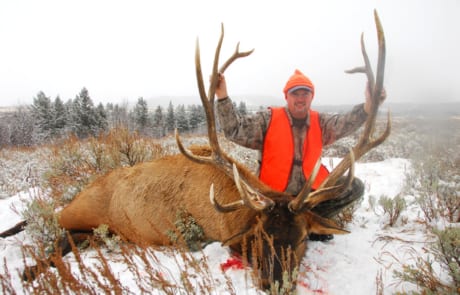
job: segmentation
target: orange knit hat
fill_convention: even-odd
[[[306,89],[310,91],[314,94],[314,86],[310,79],[303,74],[300,70],[296,69],[294,73],[289,79],[286,84],[283,90],[286,98],[288,92],[290,93],[298,89]]]

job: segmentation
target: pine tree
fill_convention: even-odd
[[[153,120],[154,136],[160,138],[164,136],[165,136],[165,120],[161,106],[157,106],[153,116]]]
[[[45,95],[41,90],[33,100],[32,110],[32,114],[35,122],[37,140],[40,142],[50,138],[52,134],[53,128],[54,115],[53,112],[50,98]]]
[[[97,115],[93,103],[92,99],[90,97],[87,89],[83,88],[80,93],[72,102],[71,113],[72,129],[79,138],[85,138],[89,136],[93,136],[97,135],[100,130]]]
[[[190,106],[189,107],[189,122],[190,130],[197,131],[201,131],[199,130],[203,127],[203,123],[205,122],[205,117],[204,108],[200,105],[192,105]]]
[[[95,128],[97,125],[97,121],[93,102],[89,95],[87,88],[83,88],[80,93],[78,97],[80,109],[80,117],[82,125],[83,137],[90,135],[95,135]]]
[[[188,106],[189,120],[189,125],[191,130],[195,130],[197,127],[199,123],[199,119],[197,111],[197,106],[195,105],[190,105]]]
[[[176,125],[178,129],[178,131],[182,132],[186,132],[190,130],[189,129],[187,114],[186,114],[184,105],[182,104],[183,105],[179,105],[176,110]]]
[[[151,125],[149,116],[148,111],[148,106],[146,101],[141,97],[140,97],[137,102],[135,106],[133,111],[135,127],[137,131],[144,135],[147,134],[149,129]]]
[[[172,133],[174,130],[176,126],[175,121],[175,117],[174,108],[172,103],[171,100],[168,106],[166,118],[166,129],[168,133]]]
[[[95,110],[96,114],[96,116],[98,132],[106,131],[108,128],[108,123],[107,114],[102,103],[99,103]]]
[[[53,130],[52,133],[53,137],[56,136],[60,136],[64,135],[66,130],[65,129],[67,125],[67,111],[65,106],[63,102],[60,98],[61,97],[57,96],[54,101],[52,105],[53,120],[52,125]]]

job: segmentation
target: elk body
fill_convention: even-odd
[[[240,210],[224,214],[217,212],[208,197],[210,187],[213,183],[217,195],[222,196],[226,202],[238,201],[239,193],[232,179],[217,168],[209,165],[199,165],[180,154],[162,158],[151,162],[139,164],[133,167],[118,169],[98,179],[82,192],[61,212],[59,221],[62,227],[71,230],[85,230],[90,231],[102,224],[107,224],[112,231],[126,239],[142,245],[166,245],[171,243],[165,232],[173,230],[177,212],[183,210],[192,215],[205,232],[206,237],[213,240],[222,241],[244,230],[248,223],[253,221],[256,215],[255,211],[245,207]],[[209,148],[203,147],[198,147],[193,151],[197,154],[209,154]]]
[[[273,191],[261,183],[248,171],[243,167],[238,168],[240,177],[261,185],[252,188],[268,199],[252,200],[255,204],[248,206],[240,206],[236,209],[230,208],[216,210],[217,203],[213,204],[208,196],[212,185],[216,199],[223,204],[239,204],[241,200],[240,193],[234,179],[218,168],[207,164],[199,164],[180,154],[145,163],[128,168],[118,169],[96,180],[75,198],[60,214],[59,222],[62,227],[73,232],[90,231],[102,224],[108,225],[111,231],[141,246],[156,245],[171,245],[171,240],[166,233],[174,229],[178,211],[183,211],[192,216],[203,229],[206,239],[223,242],[239,253],[246,253],[255,265],[272,264],[272,269],[259,268],[264,281],[280,280],[282,270],[293,269],[298,263],[288,266],[283,266],[274,262],[272,247],[281,251],[293,250],[283,256],[291,255],[291,260],[302,259],[305,251],[305,240],[309,232],[341,234],[346,233],[333,223],[311,213],[293,214],[288,206],[294,197],[288,194]],[[256,239],[265,240],[260,235],[274,238],[271,242],[265,241],[262,249],[253,249],[251,245],[255,243]],[[194,155],[211,155],[210,147],[196,147],[191,149]],[[261,257],[252,257],[255,250]],[[252,206],[263,206],[258,209]],[[273,266],[277,269],[274,273]]]
[[[375,82],[362,41],[362,49],[366,66],[351,71],[367,73],[372,99],[372,112],[366,121],[364,131],[358,143],[316,191],[310,191],[317,169],[297,197],[273,190],[259,181],[258,177],[227,155],[220,147],[216,131],[214,108],[214,98],[219,72],[224,72],[231,63],[237,59],[248,55],[253,52],[239,52],[238,45],[235,53],[218,69],[219,56],[223,38],[223,29],[216,51],[208,93],[204,88],[198,42],[196,50],[196,71],[199,93],[206,113],[210,147],[193,147],[190,151],[184,147],[177,132],[176,138],[181,154],[165,157],[151,162],[139,164],[133,167],[117,169],[97,179],[78,195],[60,214],[59,222],[62,227],[73,232],[88,232],[102,224],[108,225],[110,230],[126,239],[142,246],[171,244],[166,232],[174,229],[178,209],[189,213],[203,229],[207,239],[221,241],[236,251],[245,254],[261,279],[261,285],[266,288],[275,280],[281,282],[284,270],[290,272],[298,267],[306,249],[306,240],[309,233],[326,234],[342,234],[347,232],[328,219],[319,216],[312,212],[313,208],[322,202],[336,198],[352,183],[354,160],[384,141],[390,132],[390,125],[376,141],[371,139],[382,92],[385,54],[385,43],[379,19],[375,12],[375,18],[379,40],[379,60]],[[337,180],[348,170],[347,181],[339,185]]]

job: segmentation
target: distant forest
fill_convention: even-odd
[[[168,106],[149,106],[145,98],[139,97],[133,107],[128,107],[127,103],[121,105],[111,103],[94,105],[87,89],[83,87],[79,94],[73,99],[69,99],[65,102],[58,96],[53,100],[41,91],[34,97],[32,105],[21,105],[8,112],[0,112],[0,147],[10,146],[25,147],[49,143],[72,135],[82,139],[104,134],[114,128],[126,128],[130,131],[146,137],[159,138],[172,134],[176,128],[182,134],[204,134],[206,130],[206,121],[204,111],[201,104],[186,105],[182,104],[174,105],[171,100]],[[422,104],[424,103],[396,103],[386,102],[381,113],[386,113],[386,108],[391,111],[392,116],[405,116],[431,119],[455,117],[460,119],[460,102]],[[345,112],[351,109],[353,105],[316,105],[314,109],[321,112]],[[244,102],[240,101],[237,105],[234,101],[234,106],[240,114],[244,114],[255,111],[257,109],[249,109]]]
[[[111,103],[94,105],[87,89],[83,88],[76,97],[65,102],[58,96],[53,100],[43,92],[39,92],[33,99],[33,104],[20,106],[13,111],[0,113],[0,146],[28,147],[40,144],[44,144],[73,135],[81,139],[102,134],[116,127],[122,127],[146,137],[159,138],[172,134],[176,128],[182,133],[201,133],[206,132],[206,119],[202,105],[173,105],[172,100],[166,109],[159,105],[154,108],[149,107],[146,100],[140,97],[132,109],[127,106]],[[239,112],[243,114],[248,113],[245,102],[240,102],[236,107]]]

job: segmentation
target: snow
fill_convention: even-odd
[[[430,239],[423,227],[416,222],[420,213],[410,202],[399,223],[393,228],[387,226],[387,218],[379,208],[371,208],[368,197],[378,198],[382,196],[394,197],[403,192],[405,176],[410,167],[408,159],[392,158],[380,162],[356,164],[356,176],[365,182],[365,193],[363,201],[355,213],[353,222],[347,225],[350,235],[336,235],[331,242],[308,242],[308,249],[302,261],[297,289],[298,294],[376,294],[376,279],[380,273],[383,284],[384,294],[416,290],[413,285],[399,284],[392,276],[393,270],[401,267],[400,261],[409,262],[414,252],[422,253],[422,248]],[[206,259],[212,280],[211,284],[215,294],[263,294],[253,286],[249,270],[232,267],[224,271],[220,266],[233,257],[228,248],[215,242],[206,246],[202,252],[189,253],[197,260]],[[21,295],[22,286],[17,275],[23,267],[21,244],[29,242],[24,232],[11,237],[0,239],[0,260],[5,259],[12,278],[14,289]],[[169,249],[159,250],[151,249],[152,262],[162,274],[176,282],[180,282],[182,257]],[[24,200],[30,193],[25,192],[0,200],[0,233],[22,220],[18,213],[24,205]],[[140,293],[127,266],[122,261],[116,252],[105,251],[113,272],[132,294]],[[96,255],[96,250],[84,250],[82,255],[89,264]],[[190,276],[199,289],[200,283],[209,283],[208,278]],[[71,253],[65,258],[73,265],[77,263]],[[226,285],[227,278],[231,280],[233,290]],[[4,273],[4,263],[0,267],[0,273]],[[71,269],[78,274],[77,265]],[[409,201],[412,196],[403,196]],[[339,159],[333,159],[335,163]]]

